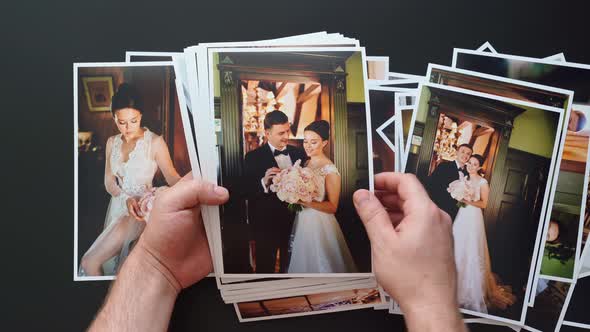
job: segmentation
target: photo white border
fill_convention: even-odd
[[[397,92],[400,91],[400,88],[385,87],[375,86],[369,86],[369,95],[371,91],[392,92],[393,103],[395,114],[383,123],[376,128],[374,130],[380,138],[381,138],[394,154],[394,171],[396,172],[400,171],[401,167],[401,152],[398,139],[397,140],[398,132],[398,127],[399,119],[401,119],[395,103]],[[394,140],[392,143],[389,139],[383,132],[383,130],[392,125],[394,126]],[[374,171],[373,169],[373,174],[377,174]]]
[[[126,51],[125,54],[125,62],[129,63],[134,62],[144,62],[142,61],[133,61],[132,62],[131,57],[170,57],[170,60],[158,60],[158,62],[165,61],[173,61],[173,60],[175,56],[179,56],[183,54],[182,52],[169,52],[147,51]],[[155,61],[151,61],[149,62],[153,62]]]

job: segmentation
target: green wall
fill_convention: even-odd
[[[509,143],[509,147],[541,156],[551,158],[557,127],[557,117],[551,115],[553,112],[531,108],[523,107],[527,109],[524,113],[515,118],[514,127]]]
[[[363,72],[363,65],[362,61],[361,52],[355,52],[352,56],[347,59],[345,63],[347,75],[346,79],[347,95],[347,102],[351,103],[355,102],[360,103],[365,103]]]
[[[219,70],[217,70],[217,66],[219,62],[219,53],[214,53],[213,56],[213,75],[214,93],[214,97],[220,97],[220,85],[219,74]]]

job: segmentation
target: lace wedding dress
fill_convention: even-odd
[[[492,272],[482,209],[471,205],[460,208],[454,221],[453,226],[454,247],[458,281],[458,298],[460,306],[464,309],[485,313],[492,307],[504,309],[516,300],[509,287],[500,286]],[[475,191],[474,201],[480,201],[481,187],[488,183],[483,177],[478,180],[469,180]]]
[[[106,245],[108,241],[120,241],[120,239],[113,239],[114,231],[119,223],[127,222],[126,232],[120,252],[103,264],[104,275],[113,275],[126,257],[133,241],[137,239],[145,226],[145,222],[138,221],[129,215],[126,204],[127,199],[131,197],[140,198],[152,188],[152,182],[157,169],[157,164],[151,150],[152,142],[157,135],[145,128],[144,136],[137,140],[135,147],[130,153],[127,161],[123,161],[121,147],[123,143],[121,134],[115,136],[109,160],[112,173],[116,176],[118,184],[121,190],[121,194],[111,197],[105,220],[105,227],[103,231],[88,250],[87,253]],[[85,271],[81,271],[82,276]]]
[[[291,247],[291,258],[288,269],[288,273],[355,273],[357,269],[345,239],[335,215],[305,207],[295,217],[293,228],[291,235],[292,240]],[[326,197],[325,184],[325,177],[331,173],[340,174],[334,164],[329,164],[315,170],[316,176],[320,177],[319,199],[317,201],[324,201]]]

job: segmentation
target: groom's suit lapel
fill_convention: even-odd
[[[272,167],[278,167],[278,165],[271,149],[268,143],[265,143],[262,148],[264,149],[263,151],[264,165],[272,165]]]

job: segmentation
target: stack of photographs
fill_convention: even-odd
[[[74,281],[113,280],[149,220],[149,206],[160,187],[171,186],[187,173],[228,188],[231,200],[221,206],[203,206],[201,211],[213,260],[215,281],[224,302],[234,306],[239,321],[246,322],[369,308],[402,314],[398,304],[375,282],[368,238],[351,201],[356,189],[373,190],[373,175],[383,172],[415,173],[435,203],[452,217],[459,284],[459,301],[466,323],[503,325],[512,330],[549,331],[563,327],[590,328],[580,312],[584,306],[582,277],[590,275],[590,256],[584,246],[590,229],[590,214],[587,210],[590,124],[590,66],[567,62],[562,53],[542,59],[500,54],[488,42],[476,50],[454,49],[452,66],[429,64],[425,76],[389,71],[389,57],[366,55],[358,40],[331,33],[322,32],[264,41],[198,44],[177,52],[127,52],[123,63],[74,63],[74,136],[75,166]],[[122,99],[135,102],[136,108],[117,108]]]

